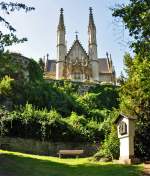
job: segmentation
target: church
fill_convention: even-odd
[[[102,83],[100,82],[109,83],[115,83],[116,78],[115,71],[112,60],[111,55],[107,54],[106,52],[106,57],[102,58],[98,58],[97,46],[96,29],[93,16],[92,8],[90,6],[89,13],[88,35],[88,51],[86,51],[79,40],[77,33],[76,32],[76,37],[72,45],[69,50],[67,50],[66,41],[66,30],[64,22],[64,13],[62,7],[60,11],[59,22],[57,30],[57,55],[56,59],[53,60],[48,57],[45,59],[45,64],[44,68],[45,72],[45,79],[55,79],[59,80],[62,79],[66,79],[74,81],[84,82],[88,81],[93,82],[97,82]]]

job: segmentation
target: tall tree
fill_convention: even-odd
[[[149,55],[150,47],[150,1],[148,0],[130,0],[130,3],[126,5],[125,4],[119,5],[115,8],[113,10],[113,16],[117,18],[119,18],[124,22],[125,26],[129,31],[129,34],[132,38],[133,36],[133,42],[132,40],[131,46],[137,54],[139,53],[145,56],[146,54]]]
[[[127,74],[127,78],[122,83],[120,97],[121,102],[120,109],[125,113],[129,115],[136,116],[138,120],[137,122],[136,141],[136,154],[140,157],[144,158],[145,157],[150,157],[150,153],[149,149],[150,143],[150,133],[148,132],[150,129],[150,122],[149,124],[150,118],[150,0],[130,0],[130,3],[126,5],[121,5],[113,9],[113,16],[121,19],[124,23],[126,27],[129,31],[129,33],[133,38],[131,45],[135,54],[133,58],[127,53],[124,58],[125,60],[125,70]]]
[[[13,44],[13,43],[17,43],[26,41],[28,39],[24,38],[20,39],[17,37],[15,33],[16,33],[16,29],[2,16],[0,16],[0,23],[4,23],[5,27],[10,31],[7,33],[5,33],[0,30],[0,51],[3,51],[5,46],[9,46]],[[16,11],[23,10],[26,12],[28,12],[35,9],[33,8],[35,7],[29,7],[24,4],[20,3],[15,3],[11,2],[7,3],[2,1],[1,3],[0,1],[0,7],[1,11],[3,11],[4,16],[6,15],[10,15],[10,13],[12,13]]]
[[[45,66],[43,59],[41,57],[38,62],[42,71],[44,72],[44,64]]]

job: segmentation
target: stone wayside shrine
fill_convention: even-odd
[[[134,156],[134,144],[135,128],[135,122],[136,118],[132,117],[129,117],[122,114],[121,113],[115,121],[116,126],[117,124],[118,137],[120,140],[120,155],[119,160],[118,162],[122,164],[130,164],[135,163],[135,159],[136,160]]]

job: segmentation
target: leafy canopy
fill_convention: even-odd
[[[119,5],[115,8],[113,10],[113,16],[122,20],[125,25],[125,26],[129,31],[129,35],[133,37],[134,39],[131,43],[131,47],[133,48],[136,53],[142,53],[142,55],[148,54],[150,49],[150,1],[148,0],[130,0],[130,3],[126,5],[125,4]]]
[[[124,23],[126,27],[129,31],[130,36],[132,36],[134,40],[131,43],[131,47],[133,48],[135,55],[133,58],[129,54],[125,54],[125,70],[127,74],[127,78],[120,82],[122,83],[120,94],[120,110],[128,115],[135,116],[137,117],[136,136],[136,142],[135,144],[136,148],[135,152],[138,158],[150,157],[149,144],[150,135],[149,134],[150,127],[149,123],[150,113],[149,109],[150,107],[150,53],[150,0],[130,0],[130,3],[126,5],[121,5],[115,8],[113,12],[113,16],[121,19]]]
[[[26,12],[28,12],[35,9],[33,8],[35,7],[29,7],[24,4],[16,2],[16,3],[11,2],[7,3],[2,1],[1,3],[0,1],[0,8],[2,12],[3,10],[3,16],[0,16],[0,22],[2,25],[3,23],[6,28],[7,28],[9,32],[7,33],[4,32],[0,30],[0,51],[3,51],[4,49],[4,47],[12,45],[14,43],[18,43],[23,42],[27,40],[26,38],[19,39],[16,35],[15,32],[16,34],[16,30],[10,23],[10,22],[5,19],[5,15],[9,15],[14,12],[16,11],[23,10]]]

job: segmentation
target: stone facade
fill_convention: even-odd
[[[105,58],[98,58],[97,47],[96,31],[96,27],[94,21],[92,10],[92,8],[90,8],[89,20],[88,31],[89,40],[88,43],[88,52],[86,52],[78,38],[78,36],[76,33],[76,38],[71,47],[67,52],[66,39],[66,31],[64,23],[64,18],[63,9],[61,9],[60,14],[59,22],[57,30],[57,59],[52,60],[47,57],[45,60],[45,76],[51,75],[55,76],[56,79],[67,79],[75,81],[79,81],[83,82],[85,81],[100,82],[115,83],[115,72],[111,57],[112,56],[107,53]]]

